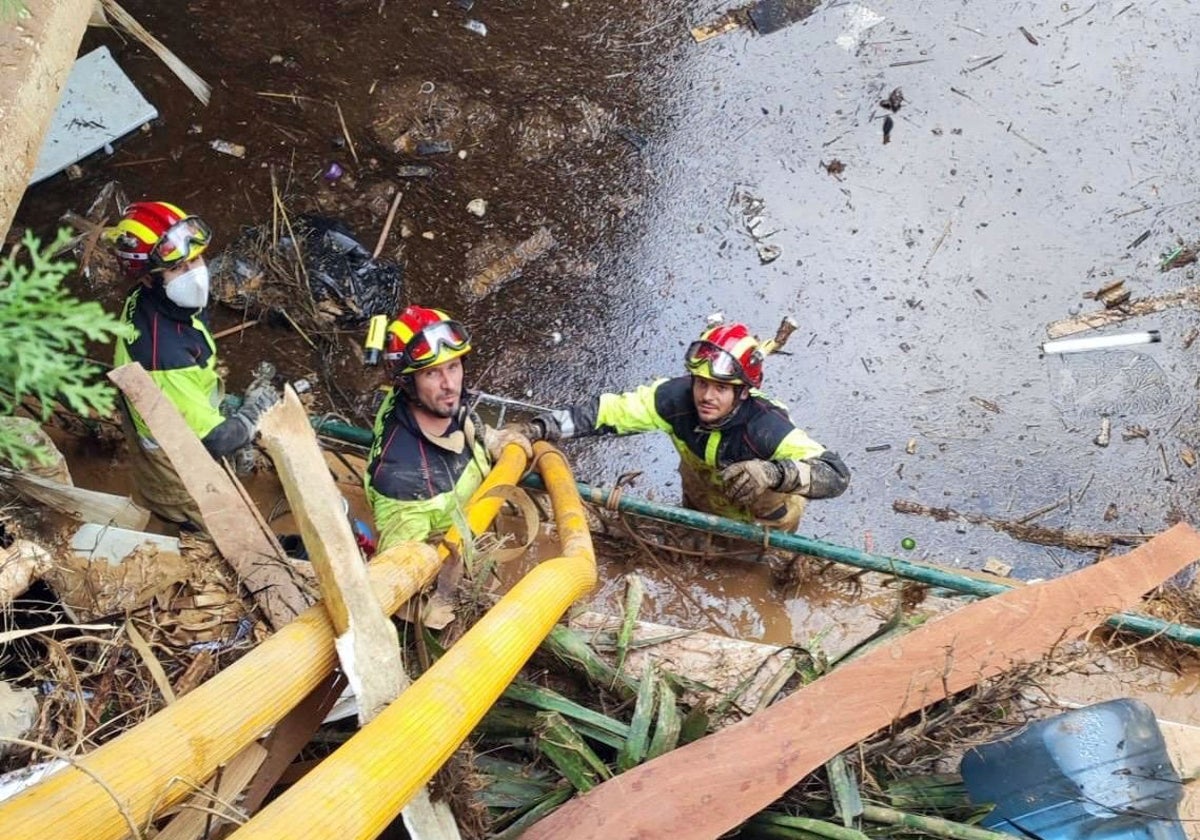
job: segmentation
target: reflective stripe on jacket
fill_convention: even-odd
[[[378,551],[404,540],[423,541],[450,528],[463,505],[484,479],[491,466],[481,438],[475,431],[479,426],[462,408],[442,441],[427,436],[421,430],[412,414],[407,400],[398,398],[393,390],[387,395],[376,416],[368,467],[364,477],[364,484],[379,533]],[[460,434],[462,446],[458,450],[447,444]]]
[[[218,409],[223,394],[220,379],[216,371],[216,346],[207,326],[205,313],[181,308],[166,298],[161,286],[152,288],[138,287],[127,298],[122,317],[123,321],[133,325],[138,335],[130,342],[119,338],[115,346],[114,365],[119,366],[134,361],[139,362],[183,417],[189,427],[202,439],[224,421]],[[139,437],[146,444],[153,446],[153,437],[140,415],[125,403]]]
[[[696,411],[691,389],[691,376],[660,380],[624,394],[601,394],[594,427],[597,432],[611,431],[620,434],[658,430],[667,432],[680,454],[720,470],[734,463],[753,459],[770,460],[802,460],[821,455],[826,449],[794,425],[785,406],[756,391],[736,408],[733,415],[717,429],[703,427]]]
[[[680,456],[680,470],[685,500],[690,507],[731,519],[758,522],[776,527],[794,528],[803,510],[804,497],[766,492],[748,509],[727,499],[719,472],[732,464],[750,460],[829,460],[832,472],[846,471],[839,458],[794,425],[784,405],[754,390],[717,429],[703,426],[696,411],[690,376],[659,380],[626,393],[603,393],[596,402],[572,408],[572,418],[581,434],[627,434],[657,430],[666,432]]]

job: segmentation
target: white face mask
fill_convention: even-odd
[[[209,273],[206,265],[199,265],[179,275],[165,284],[165,291],[167,296],[171,301],[184,308],[197,309],[203,308],[207,303],[209,291]]]

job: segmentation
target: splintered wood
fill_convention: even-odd
[[[844,665],[749,718],[646,763],[597,786],[525,831],[525,840],[579,840],[618,837],[670,837],[676,840],[698,840],[719,837],[782,796],[788,789],[843,750],[892,722],[982,681],[1043,657],[1054,646],[1087,633],[1107,616],[1135,605],[1141,596],[1200,557],[1200,534],[1187,525],[1178,525],[1137,549],[1049,582],[1019,588],[976,602]]]

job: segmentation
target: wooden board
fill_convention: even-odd
[[[266,413],[258,425],[262,441],[272,459],[321,586],[322,600],[334,627],[340,663],[358,702],[360,724],[366,724],[398,696],[405,683],[397,632],[371,589],[364,560],[343,509],[343,502],[327,467],[305,408],[289,385],[282,401]]]
[[[312,603],[297,574],[259,528],[242,495],[222,469],[214,460],[177,410],[138,363],[131,363],[110,371],[108,377],[118,386],[140,414],[157,442],[179,473],[184,485],[198,505],[209,533],[221,554],[238,575],[241,583],[263,611],[270,625],[277,630],[305,610]]]
[[[1141,596],[1200,557],[1200,533],[1182,523],[1132,551],[1049,582],[1026,586],[974,603],[844,665],[787,698],[745,720],[613,778],[566,805],[525,832],[522,840],[582,840],[586,838],[716,838],[761,810],[826,761],[896,719],[1018,665],[1037,659],[1063,639],[1083,635],[1110,615],[1134,605]]]

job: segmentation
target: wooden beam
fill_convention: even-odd
[[[214,460],[177,410],[138,363],[131,363],[110,371],[108,377],[117,385],[140,414],[159,445],[176,468],[185,487],[197,503],[208,532],[222,555],[234,570],[273,628],[278,630],[310,606],[311,599],[299,576],[279,550],[259,529],[253,513],[234,482]]]
[[[1110,615],[1135,605],[1141,596],[1200,557],[1200,533],[1182,523],[1127,554],[1107,560],[1052,581],[1025,586],[973,603],[841,666],[788,697],[742,721],[613,778],[566,805],[526,831],[522,840],[577,840],[618,837],[670,837],[674,840],[708,840],[723,834],[766,807],[827,760],[886,725],[947,696],[1042,656],[1065,639],[1084,635]]]
[[[334,627],[339,659],[358,703],[360,723],[366,723],[401,693],[403,672],[397,631],[372,591],[363,558],[343,507],[343,500],[328,469],[305,408],[289,385],[281,402],[265,414],[258,424],[262,442],[272,459],[321,587],[322,601]]]
[[[5,164],[0,167],[0,241],[8,231],[38,159],[44,137],[75,59],[96,0],[25,0],[15,8],[26,9],[27,15],[14,14],[14,19],[0,21],[0,133],[0,145],[5,151]]]
[[[411,684],[403,669],[396,630],[369,586],[366,569],[337,490],[304,407],[291,387],[287,386],[283,400],[264,415],[259,426],[262,441],[274,463],[321,586],[323,601],[335,630],[338,656],[358,703],[360,725],[369,722]],[[434,802],[424,787],[409,803],[401,814],[413,840],[454,840],[460,836],[447,802]]]

